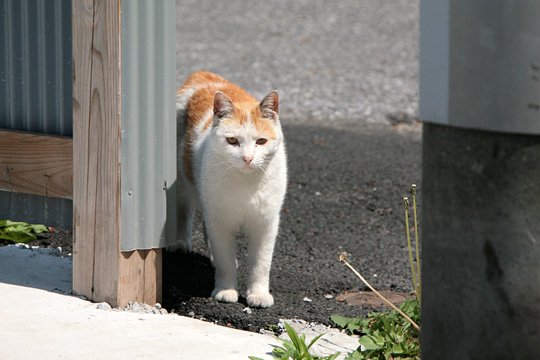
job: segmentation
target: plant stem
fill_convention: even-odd
[[[419,325],[414,322],[410,317],[403,312],[403,311],[393,304],[375,289],[356,269],[347,261],[347,257],[346,253],[340,253],[339,260],[347,266],[366,286],[386,303],[393,309],[395,310],[409,322],[413,327],[419,331],[420,329]]]
[[[416,277],[416,273],[414,267],[413,257],[412,252],[412,248],[410,235],[409,220],[409,202],[407,197],[404,197],[403,200],[405,212],[405,223],[407,243],[408,249],[409,259],[411,270],[412,277],[413,287],[418,298],[418,283]]]
[[[415,239],[415,247],[417,266],[417,274],[418,282],[417,286],[418,286],[416,293],[417,293],[417,298],[420,305],[421,303],[421,267],[420,258],[419,245],[418,226],[417,215],[416,192],[416,185],[412,183],[411,190],[412,197],[413,203],[413,215],[414,219]]]

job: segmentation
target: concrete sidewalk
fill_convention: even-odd
[[[0,247],[0,337],[2,341],[0,348],[0,359],[189,359],[246,359],[251,355],[271,360],[272,345],[279,345],[280,341],[273,337],[228,328],[197,320],[176,315],[145,314],[130,312],[97,309],[97,304],[49,290],[65,291],[70,285],[71,259],[44,255],[30,249],[18,249],[14,247]]]

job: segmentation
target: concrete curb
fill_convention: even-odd
[[[95,304],[78,298],[37,289],[0,283],[0,337],[4,340],[0,352],[0,359],[29,359],[33,358],[48,359],[192,359],[247,359],[250,354],[266,359],[271,359],[272,345],[279,345],[279,341],[274,337],[236,330],[176,315],[145,314],[97,309]]]
[[[61,294],[71,292],[71,259],[48,255],[39,249],[21,249],[14,246],[0,247],[0,337],[3,341],[0,351],[0,359],[156,359],[216,359],[229,360],[246,359],[251,355],[270,360],[273,347],[281,343],[277,338],[228,328],[201,321],[172,314],[168,315],[142,313],[114,310],[102,310],[103,306],[72,296]]]

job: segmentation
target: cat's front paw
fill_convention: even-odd
[[[248,305],[249,306],[253,307],[266,308],[271,306],[275,303],[273,297],[270,293],[260,292],[258,293],[252,293],[248,295],[246,300]]]
[[[214,297],[217,301],[224,302],[228,302],[232,303],[238,301],[238,292],[234,289],[215,289],[212,293],[212,297]]]

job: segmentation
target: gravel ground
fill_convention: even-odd
[[[181,85],[190,72],[202,69],[211,70],[245,87],[258,97],[264,96],[272,89],[279,89],[282,100],[280,106],[282,118],[297,122],[309,122],[332,123],[350,120],[383,123],[390,116],[404,114],[414,117],[417,112],[418,94],[418,77],[419,0],[342,0],[338,1],[304,0],[243,1],[177,0],[177,84]]]

